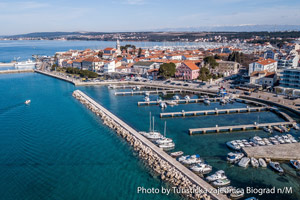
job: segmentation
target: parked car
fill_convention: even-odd
[[[189,86],[189,84],[185,84],[182,86]]]

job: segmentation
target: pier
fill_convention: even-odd
[[[273,126],[289,125],[289,126],[294,124],[296,122],[292,121],[290,122],[276,122],[270,123],[252,124],[240,125],[224,126],[220,126],[220,127],[216,125],[216,127],[203,128],[199,128],[189,129],[189,134],[192,135],[195,133],[202,133],[204,134],[210,132],[208,133],[215,132],[217,133],[222,132],[226,132],[239,131],[254,130],[263,129],[263,127],[269,127],[269,128]]]
[[[225,109],[204,110],[198,111],[188,111],[176,112],[160,113],[160,116],[161,118],[166,117],[179,117],[194,116],[213,115],[224,114],[243,113],[256,112],[267,111],[270,109],[267,107],[249,107],[245,108],[241,108]]]
[[[178,103],[176,104],[180,104],[195,103],[204,102],[205,99],[203,98],[199,99],[193,99],[185,100],[187,99],[173,100],[156,101],[142,101],[138,102],[138,106],[147,105],[157,105],[162,102],[167,103],[171,101]],[[217,97],[219,98],[205,98],[212,102],[216,102],[221,100],[223,98]]]
[[[1,74],[18,73],[25,73],[34,72],[34,70],[32,69],[14,69],[12,70],[1,70],[0,73]]]
[[[260,146],[252,147],[242,148],[243,152],[249,157],[262,158],[268,158],[272,160],[284,161],[288,161],[293,159],[296,160],[300,160],[300,143],[292,143],[290,144],[284,144],[268,146]]]
[[[157,90],[153,91],[149,90],[150,91],[138,91],[122,92],[115,92],[115,95],[143,95],[147,93],[152,94],[168,93],[171,94],[169,93],[173,94],[177,92],[182,92],[182,90]]]
[[[138,155],[148,162],[149,165],[154,168],[155,171],[161,174],[161,179],[171,182],[171,184],[176,186],[182,189],[186,189],[188,190],[195,189],[199,187],[206,192],[200,193],[184,194],[188,197],[192,199],[202,199],[225,200],[229,200],[225,195],[214,193],[214,188],[198,176],[169,155],[135,130],[116,116],[82,92],[77,90],[73,92],[73,96],[104,120],[104,123],[113,129],[130,143],[134,148],[134,150],[138,151]]]

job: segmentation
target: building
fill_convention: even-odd
[[[199,68],[195,63],[190,61],[188,61],[181,63],[177,68],[176,66],[176,71],[175,76],[178,78],[186,80],[191,80],[196,79],[198,78],[200,69]]]
[[[276,61],[272,59],[264,59],[262,58],[257,61],[253,63],[250,63],[249,66],[249,72],[248,70],[249,77],[253,72],[258,71],[263,71],[267,70],[269,72],[276,72],[277,70],[277,61]]]
[[[216,69],[216,72],[220,74],[222,74],[225,76],[223,77],[234,75],[232,74],[237,74],[238,72],[239,67],[240,67],[239,63],[231,61],[225,61],[219,60],[217,61],[219,65]]]
[[[82,60],[82,69],[85,70],[95,71],[99,71],[100,69],[104,64],[104,63],[100,58],[96,57],[89,57]]]
[[[140,62],[136,62],[133,66],[134,71],[139,74],[147,74],[148,70],[153,69],[159,68],[159,64],[155,62],[139,61]]]
[[[115,65],[115,61],[109,61],[105,63],[104,66],[103,71],[104,69],[104,73],[110,73],[115,72],[115,67],[116,69]]]
[[[277,80],[277,77],[276,72],[260,71],[254,71],[250,76],[250,84],[260,85],[264,87],[273,87]]]
[[[300,89],[300,68],[291,68],[287,69],[284,69],[281,75],[280,86],[282,87],[289,88]]]
[[[295,55],[282,56],[279,60],[278,58],[278,69],[290,68],[294,68],[298,67],[299,57],[299,56],[295,54]]]

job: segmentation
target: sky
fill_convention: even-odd
[[[300,0],[105,0],[47,0],[1,0],[0,3],[0,35],[10,35],[35,32],[70,31],[97,31],[101,32],[120,31],[149,31],[166,28],[179,28],[209,26],[249,25],[263,25],[267,24],[278,25],[300,25]]]

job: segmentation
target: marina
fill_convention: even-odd
[[[246,108],[241,108],[223,109],[218,109],[210,110],[192,111],[173,112],[160,113],[160,117],[162,118],[167,117],[184,117],[209,115],[228,114],[241,113],[256,112],[267,111],[270,109],[267,107],[248,107]]]
[[[115,92],[115,95],[144,95],[148,93],[149,94],[162,94],[160,93],[173,94],[178,92],[180,93],[183,91],[181,90],[154,90],[156,91],[150,90],[152,91],[138,91],[122,92]]]
[[[180,104],[197,103],[202,103],[206,100],[203,98],[198,99],[200,98],[196,99],[185,99],[173,100],[171,101],[178,103],[176,104]],[[170,101],[163,100],[161,101],[140,101],[136,104],[138,104],[138,106],[151,105],[157,105],[161,102],[169,103],[168,102]],[[223,98],[217,97],[219,98],[206,98],[213,102],[216,102],[221,100]]]

